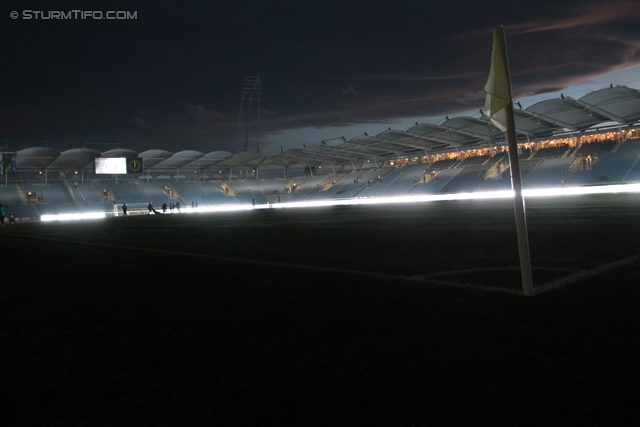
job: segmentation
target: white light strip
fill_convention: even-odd
[[[196,208],[186,207],[180,212],[189,214],[196,213],[244,211],[258,209],[268,209],[272,208],[281,209],[338,206],[413,203],[420,203],[442,201],[493,199],[513,198],[514,194],[512,190],[503,191],[448,194],[364,198],[323,200],[295,202],[290,202],[274,204],[242,205],[228,205],[200,206]],[[597,194],[640,193],[640,184],[620,184],[618,185],[528,189],[522,191],[524,198],[569,196],[578,195]],[[41,216],[41,221],[64,221],[103,218],[112,214],[99,212],[97,213],[48,215]]]
[[[523,190],[523,195],[526,197],[548,197],[574,195],[599,194],[633,193],[640,192],[640,183],[634,184],[622,184],[612,185],[594,186],[550,188],[534,189]]]
[[[88,219],[94,219],[105,218],[106,214],[103,212],[95,212],[91,213],[80,213],[68,214],[46,215],[41,215],[41,221],[68,221]]]
[[[196,208],[189,207],[181,208],[181,213],[187,213],[189,214],[194,213],[217,212],[239,211],[248,210],[252,210],[255,208],[250,205],[209,205],[207,206],[199,206]]]

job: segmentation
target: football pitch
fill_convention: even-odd
[[[5,263],[0,298],[3,323],[0,363],[5,377],[0,418],[4,425],[69,424],[369,425],[573,425],[586,424],[633,425],[640,415],[640,294],[637,270],[640,265],[640,195],[616,194],[526,200],[535,297],[522,297],[513,206],[510,200],[455,201],[399,205],[329,207],[314,209],[263,209],[230,213],[135,216],[66,223],[26,223],[0,229]]]

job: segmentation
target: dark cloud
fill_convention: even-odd
[[[342,90],[343,93],[349,96],[360,96],[360,95],[353,85],[351,85],[347,88]]]
[[[35,0],[28,6],[33,10],[122,10],[138,12],[136,20],[112,21],[76,20],[63,21],[10,19],[9,12],[24,10],[25,4],[11,1],[3,9],[2,77],[0,139],[11,139],[119,142],[135,146],[172,149],[189,146],[228,148],[234,144],[245,74],[262,76],[260,128],[266,142],[277,142],[277,136],[285,130],[393,121],[398,118],[450,114],[482,106],[482,90],[488,73],[493,27],[505,24],[515,97],[520,97],[552,91],[640,63],[640,11],[636,1],[616,0],[605,2],[590,0],[506,2],[502,0],[433,2],[415,1],[374,2],[198,1],[186,4],[169,1],[145,2],[84,2],[65,7]]]
[[[620,0],[611,2],[587,2],[579,3],[569,6],[566,10],[570,16],[558,16],[552,17],[545,21],[532,21],[519,24],[514,26],[513,30],[519,33],[542,32],[554,30],[581,29],[597,26],[604,24],[617,24],[621,22],[633,22],[640,16],[637,1],[631,0]]]
[[[152,128],[147,122],[140,118],[136,117],[136,118],[132,119],[131,124],[133,129],[146,134],[150,132]]]
[[[273,110],[272,110],[261,108],[260,110],[259,108],[260,115],[264,117],[272,117],[277,116],[277,113]]]
[[[458,102],[462,104],[474,104],[478,102],[479,101],[484,100],[486,96],[484,92],[485,91],[475,91],[477,92],[466,91],[461,97],[457,98],[456,97],[456,102]]]
[[[185,110],[192,118],[198,122],[203,123],[208,123],[215,122],[221,117],[220,113],[203,107],[199,105],[195,105],[187,103]]]

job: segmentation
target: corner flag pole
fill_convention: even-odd
[[[514,204],[522,281],[523,294],[527,296],[533,296],[533,286],[526,220],[525,203],[522,193],[522,183],[518,157],[510,77],[506,48],[506,44],[503,26],[494,29],[494,35],[491,66],[488,79],[484,89],[486,93],[485,115],[489,117],[492,123],[499,129],[507,134],[508,148],[512,186],[514,193]]]

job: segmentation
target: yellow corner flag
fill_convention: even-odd
[[[506,54],[506,47],[504,43],[503,26],[494,29],[493,49],[489,74],[484,90],[486,94],[485,113],[494,125],[503,132],[507,132],[507,116],[506,109],[511,106],[512,102],[511,97],[511,91],[508,64]]]
[[[505,40],[503,27],[499,27],[494,30],[493,50],[489,75],[485,88],[486,96],[485,113],[497,128],[506,133],[511,174],[512,187],[514,194],[514,207],[522,280],[523,294],[529,296],[534,295],[526,222],[525,201],[522,192],[522,182],[518,157],[517,138],[514,118],[510,79]]]

